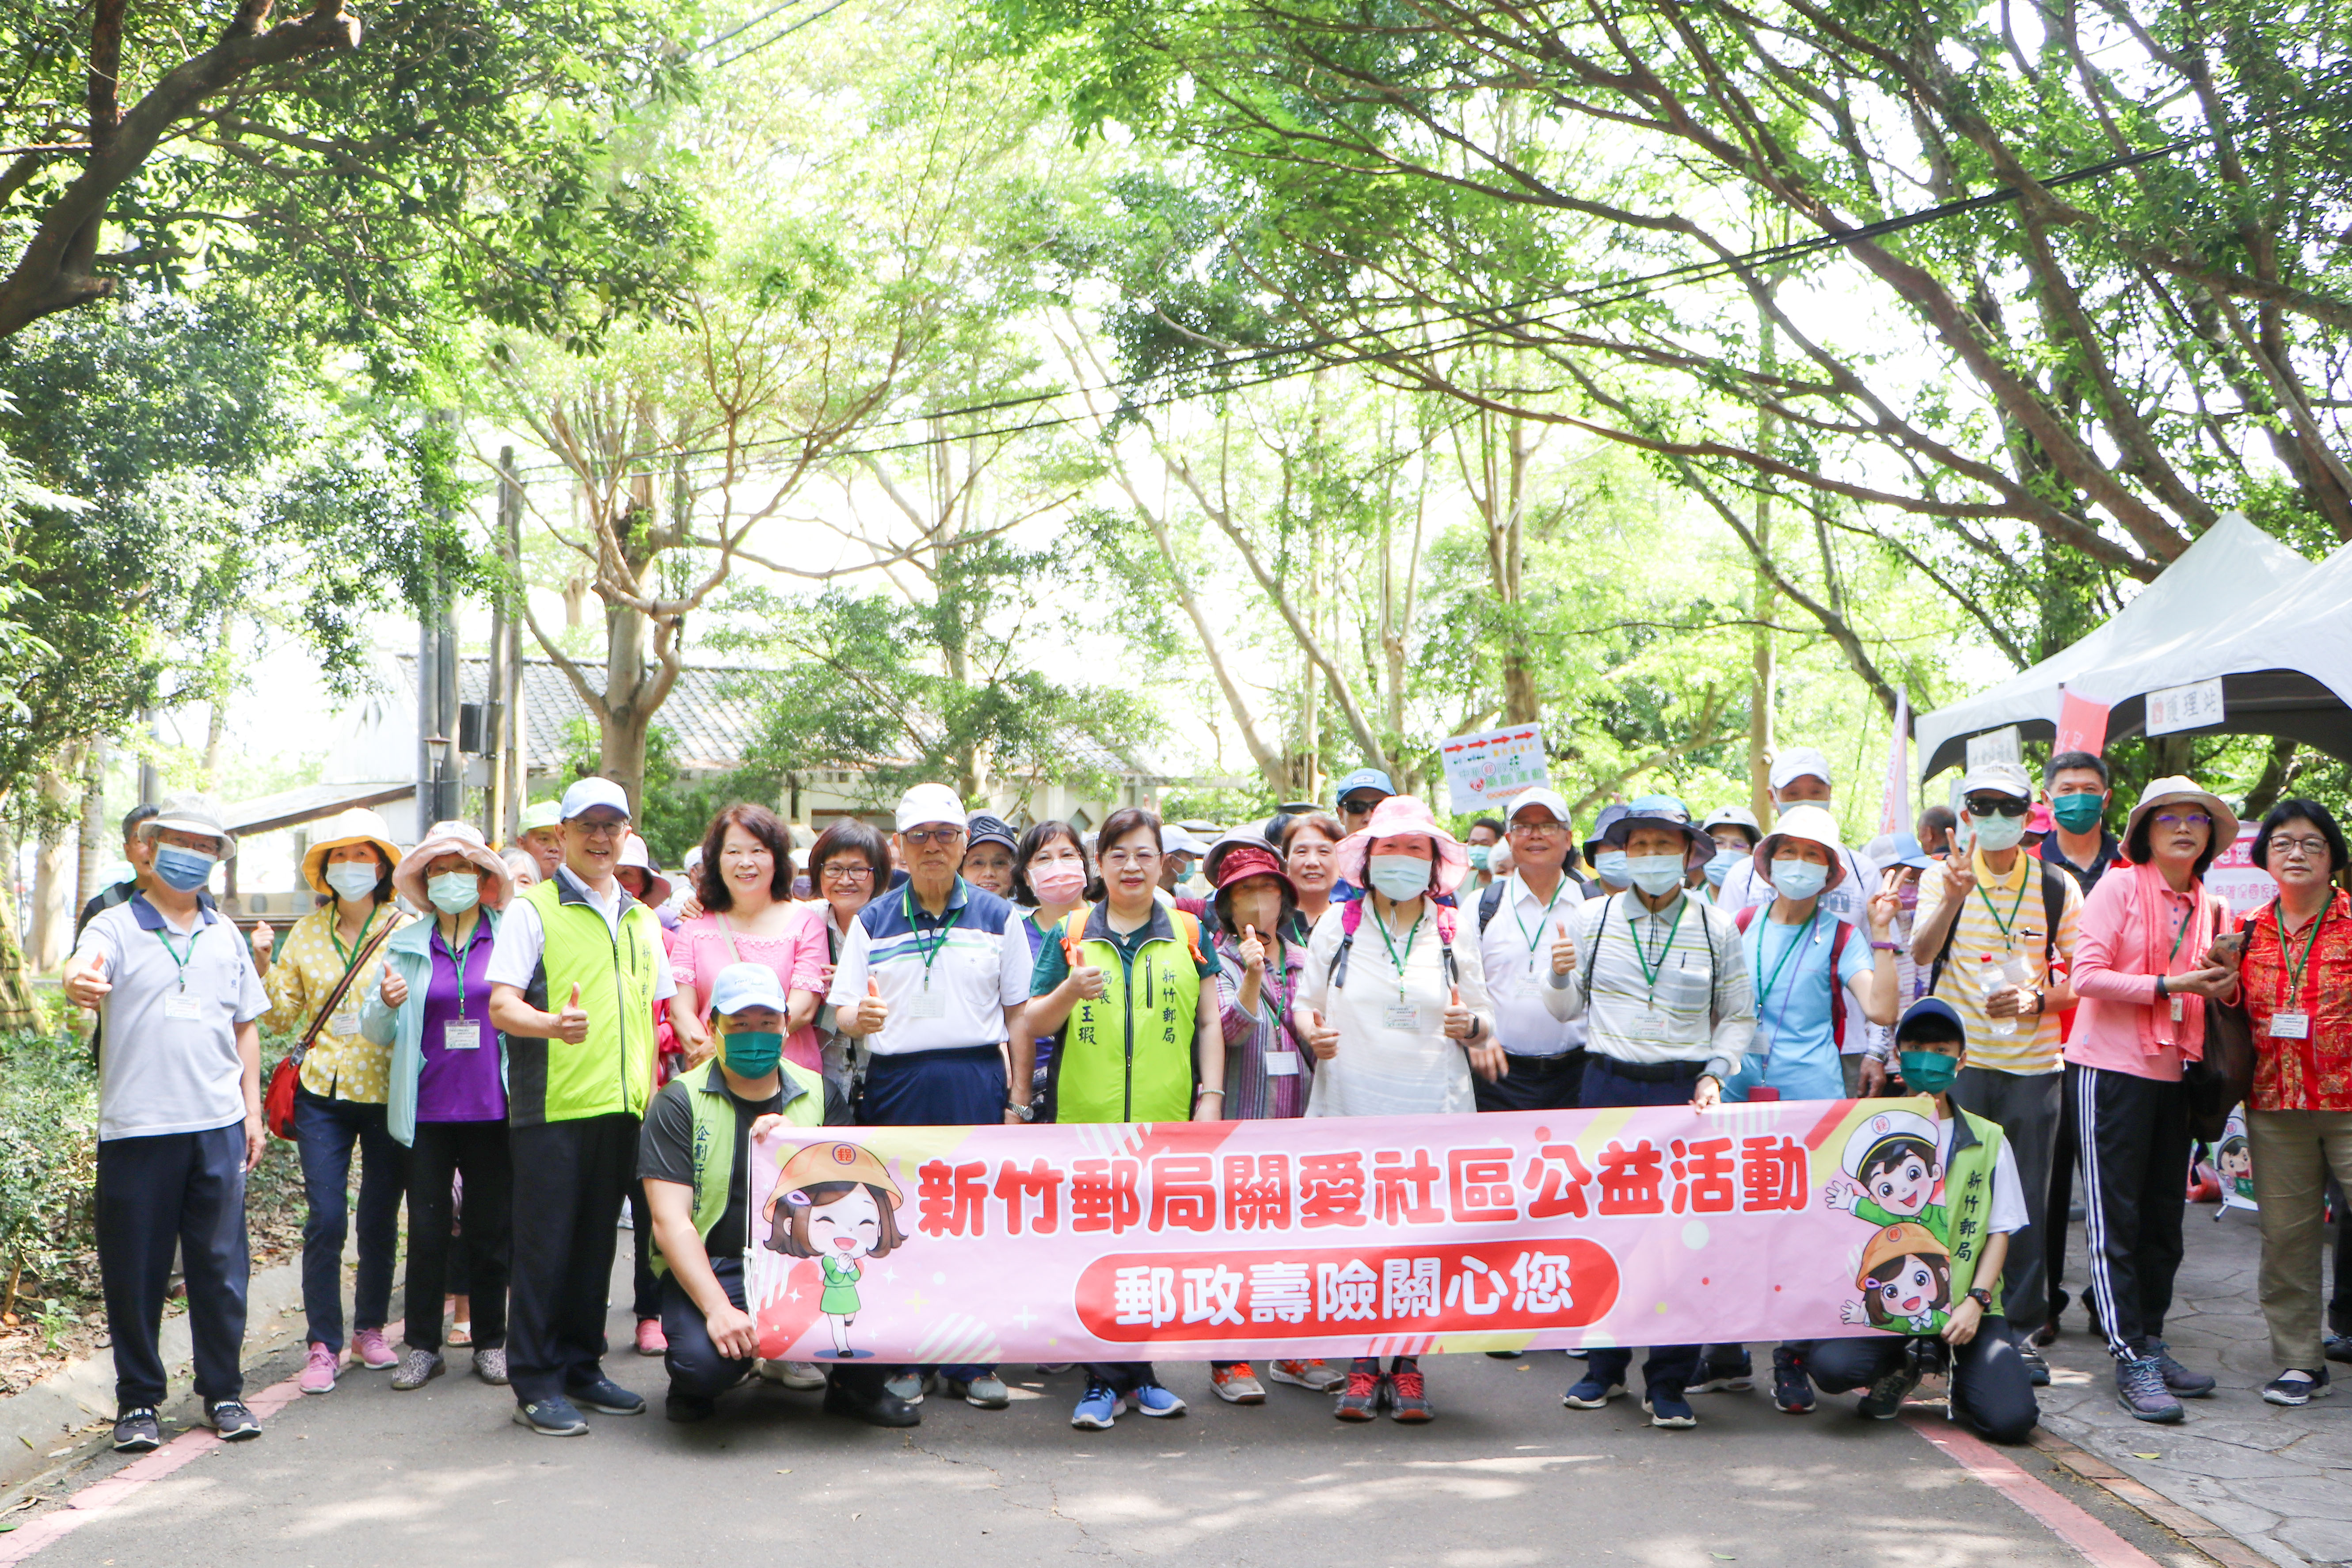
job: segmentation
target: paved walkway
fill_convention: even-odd
[[[2352,1563],[2352,1398],[2342,1393],[2295,1410],[2265,1404],[2259,1391],[2277,1373],[2254,1292],[2260,1237],[2255,1215],[2197,1204],[2186,1218],[2187,1253],[2167,1338],[2179,1360],[2220,1379],[2212,1398],[2188,1402],[2188,1420],[2174,1427],[2147,1426],[2126,1415],[2115,1402],[2112,1365],[2101,1343],[2089,1336],[2080,1305],[2069,1309],[2066,1334],[2049,1349],[2054,1382],[2042,1394],[2044,1426],[2178,1503],[2208,1519],[2273,1562],[2289,1564]],[[2069,1289],[2079,1297],[2084,1251],[2079,1225],[2070,1250]]]

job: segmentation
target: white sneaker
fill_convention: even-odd
[[[824,1371],[811,1363],[762,1359],[756,1363],[757,1375],[767,1381],[789,1389],[807,1391],[820,1390],[827,1387],[827,1379]]]

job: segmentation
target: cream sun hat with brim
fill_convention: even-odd
[[[502,910],[512,891],[512,871],[502,856],[489,847],[474,824],[461,819],[434,824],[422,842],[400,859],[393,873],[394,889],[416,910],[432,911],[425,870],[435,860],[452,854],[461,855],[479,871],[492,874],[497,880],[492,893],[481,899],[485,908]]]
[[[1822,890],[1826,891],[1841,884],[1846,874],[1844,849],[1836,821],[1830,812],[1818,805],[1801,804],[1788,807],[1776,816],[1774,828],[1755,848],[1752,858],[1757,872],[1769,886],[1772,856],[1783,839],[1794,839],[1819,845],[1830,851],[1829,875]]]
[[[2217,795],[2200,787],[2187,776],[2177,775],[2151,780],[2129,816],[2124,839],[2128,844],[2144,818],[2162,805],[2196,803],[2212,816],[2210,844],[2218,850],[2227,848],[2239,837],[2240,822],[2234,812]]]
[[[397,867],[404,855],[391,837],[389,826],[376,811],[363,807],[352,807],[331,817],[304,854],[301,869],[305,883],[321,895],[333,891],[324,879],[324,868],[328,855],[333,849],[357,844],[367,844],[376,848],[387,867]]]

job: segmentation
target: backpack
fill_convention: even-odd
[[[1831,988],[1830,1008],[1833,1043],[1841,1055],[1844,1054],[1848,1023],[1845,987],[1838,982],[1843,950],[1855,927],[1842,917],[1833,917],[1835,926],[1829,960]],[[1749,905],[1736,912],[1733,917],[1737,929],[1744,935],[1759,911],[1771,907],[1768,905]]]
[[[1485,929],[1498,910],[1510,879],[1503,878],[1492,882],[1482,891],[1476,910],[1475,932],[1482,937]]]
[[[1342,906],[1342,938],[1334,958],[1329,975],[1329,985],[1336,990],[1344,987],[1353,944],[1367,900],[1360,898]],[[1442,948],[1442,972],[1449,992],[1458,985],[1459,973],[1453,944],[1456,931],[1456,911],[1451,905],[1433,904]],[[1486,908],[1482,898],[1482,925]]]
[[[2042,881],[2042,900],[2044,915],[2044,973],[2046,978],[2054,962],[2056,931],[2062,920],[2066,885],[2060,878],[2067,875],[2051,864],[2037,858],[2028,857],[2040,870]],[[1932,963],[1931,973],[1926,994],[1931,996],[1938,994],[1940,978],[1950,955],[1958,923],[1958,914],[1956,910]]]

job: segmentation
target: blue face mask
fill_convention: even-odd
[[[1776,860],[1772,863],[1771,881],[1777,893],[1793,900],[1801,900],[1816,897],[1826,885],[1830,868],[1809,861]]]
[[[1482,845],[1472,845],[1467,847],[1467,853],[1470,865],[1477,871],[1484,872],[1490,868],[1491,846]]]
[[[1603,848],[1594,858],[1594,872],[1597,879],[1612,889],[1622,889],[1631,885],[1631,877],[1627,868],[1627,855],[1622,849]]]
[[[159,845],[152,863],[154,873],[165,885],[178,891],[194,891],[205,886],[217,861],[216,857],[174,845]]]
[[[1651,898],[1658,898],[1684,883],[1685,873],[1685,859],[1680,855],[1633,857],[1626,861],[1626,871],[1635,887]]]
[[[476,907],[479,900],[479,880],[476,874],[469,872],[451,872],[429,878],[427,881],[428,897],[436,908],[452,916],[461,914]]]
[[[1937,1052],[1917,1050],[1902,1050],[1897,1055],[1905,1085],[1914,1091],[1933,1095],[1945,1093],[1953,1082],[1958,1064],[1958,1058]]]
[[[1706,864],[1705,874],[1710,885],[1720,889],[1732,868],[1751,858],[1748,851],[1733,848],[1721,849]]]
[[[1405,855],[1372,855],[1368,858],[1368,879],[1372,887],[1393,901],[1402,902],[1420,896],[1430,889],[1433,866],[1431,860]]]
[[[777,1068],[782,1047],[782,1034],[773,1031],[730,1031],[722,1037],[726,1067],[740,1077],[752,1079],[762,1077]]]

